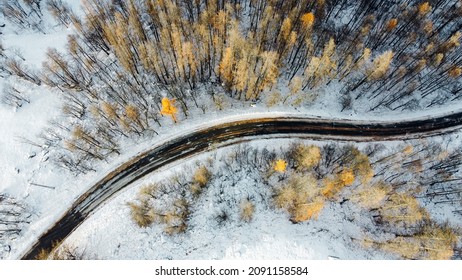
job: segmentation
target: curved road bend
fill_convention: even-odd
[[[444,134],[462,128],[462,112],[442,117],[390,123],[381,122],[371,123],[343,120],[326,120],[311,118],[262,118],[226,123],[195,131],[159,145],[123,164],[110,173],[77,199],[69,209],[55,224],[39,237],[35,243],[22,255],[21,259],[35,259],[41,250],[50,250],[53,244],[65,239],[88,217],[100,206],[116,193],[131,183],[152,172],[168,164],[211,149],[254,139],[260,136],[268,136],[279,138],[291,137],[329,140],[368,141],[406,140]]]

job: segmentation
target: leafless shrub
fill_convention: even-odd
[[[12,86],[8,85],[6,85],[3,89],[2,95],[1,98],[1,102],[6,105],[14,107],[14,108],[18,108],[22,107],[25,103],[30,103],[30,100],[23,93]]]

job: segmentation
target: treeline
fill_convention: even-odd
[[[101,87],[107,89],[104,94],[99,93],[98,97],[110,99],[118,103],[133,102],[125,95],[139,95],[135,101],[143,102],[151,95],[159,102],[159,91],[166,90],[186,106],[186,100],[196,100],[201,91],[195,90],[199,85],[212,82],[223,83],[229,94],[238,99],[253,100],[262,98],[262,93],[278,86],[290,87],[291,94],[304,94],[334,81],[340,81],[346,97],[360,98],[364,96],[378,105],[395,109],[406,105],[401,102],[410,96],[417,100],[437,92],[442,94],[428,105],[459,96],[460,86],[456,79],[460,74],[460,23],[458,19],[462,8],[458,1],[443,0],[435,1],[357,1],[353,4],[346,1],[281,1],[173,1],[142,0],[118,1],[91,0],[85,2],[86,19],[71,18],[79,34],[69,40],[69,58],[50,51],[47,65],[49,84],[79,91],[83,98],[94,99],[93,93]]]
[[[425,208],[422,202],[431,198],[434,184],[450,184],[453,179],[461,176],[459,169],[447,167],[459,156],[459,151],[447,151],[439,146],[413,142],[388,150],[382,145],[369,145],[361,150],[353,145],[328,144],[323,146],[294,143],[289,148],[278,151],[263,148],[259,149],[246,146],[239,146],[218,156],[212,156],[207,160],[182,169],[180,173],[142,187],[136,201],[129,204],[133,220],[141,227],[148,227],[159,223],[167,234],[183,233],[195,226],[190,220],[195,215],[202,215],[200,205],[206,201],[208,207],[212,206],[215,214],[204,217],[222,227],[229,223],[251,223],[257,212],[282,211],[294,223],[303,223],[310,220],[327,218],[321,214],[328,205],[338,205],[343,211],[344,219],[350,221],[363,230],[364,235],[350,237],[364,246],[386,251],[406,259],[445,259],[458,258],[461,231],[453,225],[437,222],[433,219],[431,206]],[[370,219],[356,219],[350,212],[356,213]],[[449,203],[457,203],[458,199],[454,197]],[[435,152],[439,152],[437,159],[433,156]]]
[[[60,164],[70,169],[84,172],[93,169],[88,162],[94,159],[104,159],[109,155],[119,153],[118,138],[153,133],[160,124],[162,99],[166,96],[177,103],[179,113],[186,117],[191,106],[203,109],[213,101],[219,109],[223,108],[223,98],[218,93],[224,92],[235,102],[257,100],[270,106],[282,104],[299,106],[311,102],[323,91],[341,91],[341,110],[352,108],[356,104],[368,104],[369,109],[406,110],[440,105],[460,98],[462,66],[460,36],[462,7],[459,1],[449,0],[370,1],[318,0],[285,1],[281,0],[200,0],[135,0],[123,1],[89,0],[84,2],[85,18],[78,17],[56,1],[47,1],[48,8],[74,26],[76,34],[70,36],[66,53],[49,50],[40,76],[32,75],[19,63],[10,60],[9,71],[32,82],[45,84],[61,90],[66,101],[63,111],[69,118],[67,123],[59,125],[56,131],[44,133],[47,143],[53,143],[72,151],[72,156],[64,152],[59,157]]]

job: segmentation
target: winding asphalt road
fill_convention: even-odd
[[[117,168],[84,193],[55,224],[39,237],[35,243],[22,255],[21,259],[36,259],[41,250],[51,250],[53,244],[63,240],[67,237],[87,218],[111,197],[129,184],[154,171],[164,166],[174,162],[205,151],[234,144],[264,137],[279,138],[304,138],[330,140],[367,141],[407,140],[445,134],[462,128],[462,111],[447,116],[408,121],[366,123],[362,121],[334,120],[326,120],[315,118],[276,117],[272,118],[258,118],[220,124],[194,131],[161,144],[123,164]]]

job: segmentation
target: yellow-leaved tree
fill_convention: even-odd
[[[453,78],[459,78],[457,77],[461,76],[462,72],[462,68],[455,66],[451,68],[448,72],[449,76]]]
[[[317,219],[325,204],[325,199],[320,194],[320,190],[316,179],[312,174],[304,175],[295,174],[291,176],[286,184],[276,191],[274,199],[274,204],[277,208],[281,208],[287,210],[291,217],[291,221],[297,223],[312,219]]]
[[[354,183],[355,179],[354,173],[353,170],[349,169],[345,169],[339,173],[332,177],[325,178],[324,183],[324,187],[321,192],[326,198],[330,199],[334,199],[339,192],[346,186],[350,186]]]
[[[430,12],[432,8],[429,3],[430,2],[425,2],[421,4],[418,7],[418,14],[421,18],[422,17],[426,15]]]
[[[306,29],[311,29],[311,28],[314,24],[315,18],[314,14],[310,12],[311,13],[305,13],[301,18],[302,26]]]
[[[276,161],[274,167],[274,171],[282,173],[286,171],[287,166],[287,162],[284,160],[280,159]]]
[[[394,53],[391,51],[387,51],[382,54],[378,56],[374,59],[372,68],[368,70],[370,73],[368,77],[371,80],[378,80],[384,77],[388,71],[390,67]]]
[[[292,156],[294,159],[296,167],[299,170],[308,170],[316,166],[320,162],[321,158],[321,149],[318,147],[314,145],[304,145],[300,144],[300,145],[295,146],[292,152]]]
[[[160,113],[164,116],[170,116],[176,124],[177,120],[176,117],[177,109],[174,104],[176,100],[172,99],[172,100],[166,97],[164,97],[161,102],[162,104],[162,108]]]
[[[450,260],[454,254],[454,249],[458,241],[458,236],[456,231],[448,226],[447,224],[439,225],[435,223],[426,221],[417,234],[406,236],[398,236],[393,239],[378,245],[383,250],[400,255],[404,259],[435,260]]]
[[[398,24],[398,19],[394,18],[390,19],[387,23],[385,28],[386,32],[390,32],[395,29]]]

